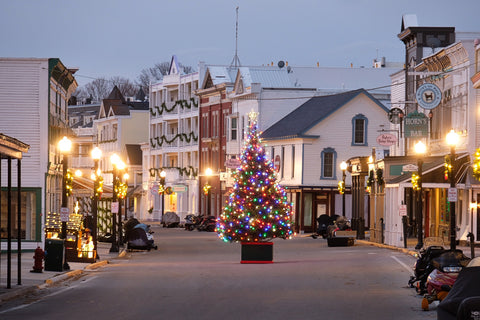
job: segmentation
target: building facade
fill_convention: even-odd
[[[163,77],[162,82],[150,85],[150,105],[148,135],[148,145],[143,145],[143,187],[145,194],[143,205],[138,212],[140,218],[146,220],[161,221],[164,212],[175,212],[183,221],[188,214],[199,214],[198,203],[199,199],[198,188],[199,162],[199,100],[194,93],[199,87],[199,77],[198,72],[185,74],[177,60],[173,55],[168,74]],[[161,177],[163,171],[165,176]]]
[[[0,120],[0,126],[2,133],[16,138],[31,146],[28,155],[24,158],[22,172],[22,226],[13,225],[14,229],[21,229],[22,240],[26,243],[21,247],[28,250],[36,248],[44,239],[45,213],[60,213],[62,186],[62,157],[58,148],[58,142],[64,136],[73,135],[68,125],[68,100],[77,87],[77,83],[74,77],[75,69],[69,69],[57,58],[0,58],[0,109],[2,113]],[[2,174],[2,186],[5,185],[6,177]],[[5,165],[2,161],[2,171],[5,172]],[[2,220],[2,227],[7,224]],[[2,189],[2,198],[5,191]],[[2,219],[4,211],[2,207]]]

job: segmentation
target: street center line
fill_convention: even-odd
[[[414,275],[412,267],[407,266],[406,264],[401,261],[395,256],[390,256],[395,260],[407,270],[408,270],[408,272],[412,275]]]

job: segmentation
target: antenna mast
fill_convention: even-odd
[[[238,14],[239,6],[237,6],[236,9],[236,30],[235,49],[235,54],[233,59],[230,65],[230,67],[235,66],[233,67],[237,67],[241,66],[241,64],[238,55]]]

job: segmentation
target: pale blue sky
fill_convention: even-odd
[[[279,0],[177,0],[173,1],[157,0],[0,0],[0,57],[59,57],[68,67],[78,67],[77,79],[80,85],[91,81],[90,77],[103,77],[120,76],[135,80],[142,69],[151,67],[158,62],[169,61],[174,53],[182,64],[197,67],[198,60],[211,64],[230,64],[234,55],[235,39],[235,8],[239,5],[239,29],[238,54],[242,65],[261,65],[285,59],[292,66],[315,66],[318,61],[322,66],[343,67],[349,65],[371,67],[373,58],[385,56],[388,61],[404,62],[404,48],[397,35],[400,31],[402,14],[416,14],[420,26],[453,26],[458,31],[480,31],[480,0],[297,0],[293,1]]]

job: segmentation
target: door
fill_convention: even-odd
[[[314,228],[313,231],[316,231],[318,227],[317,221],[316,219],[321,215],[325,214],[329,215],[328,206],[328,201],[324,200],[316,200],[315,203],[315,212],[313,224]]]

